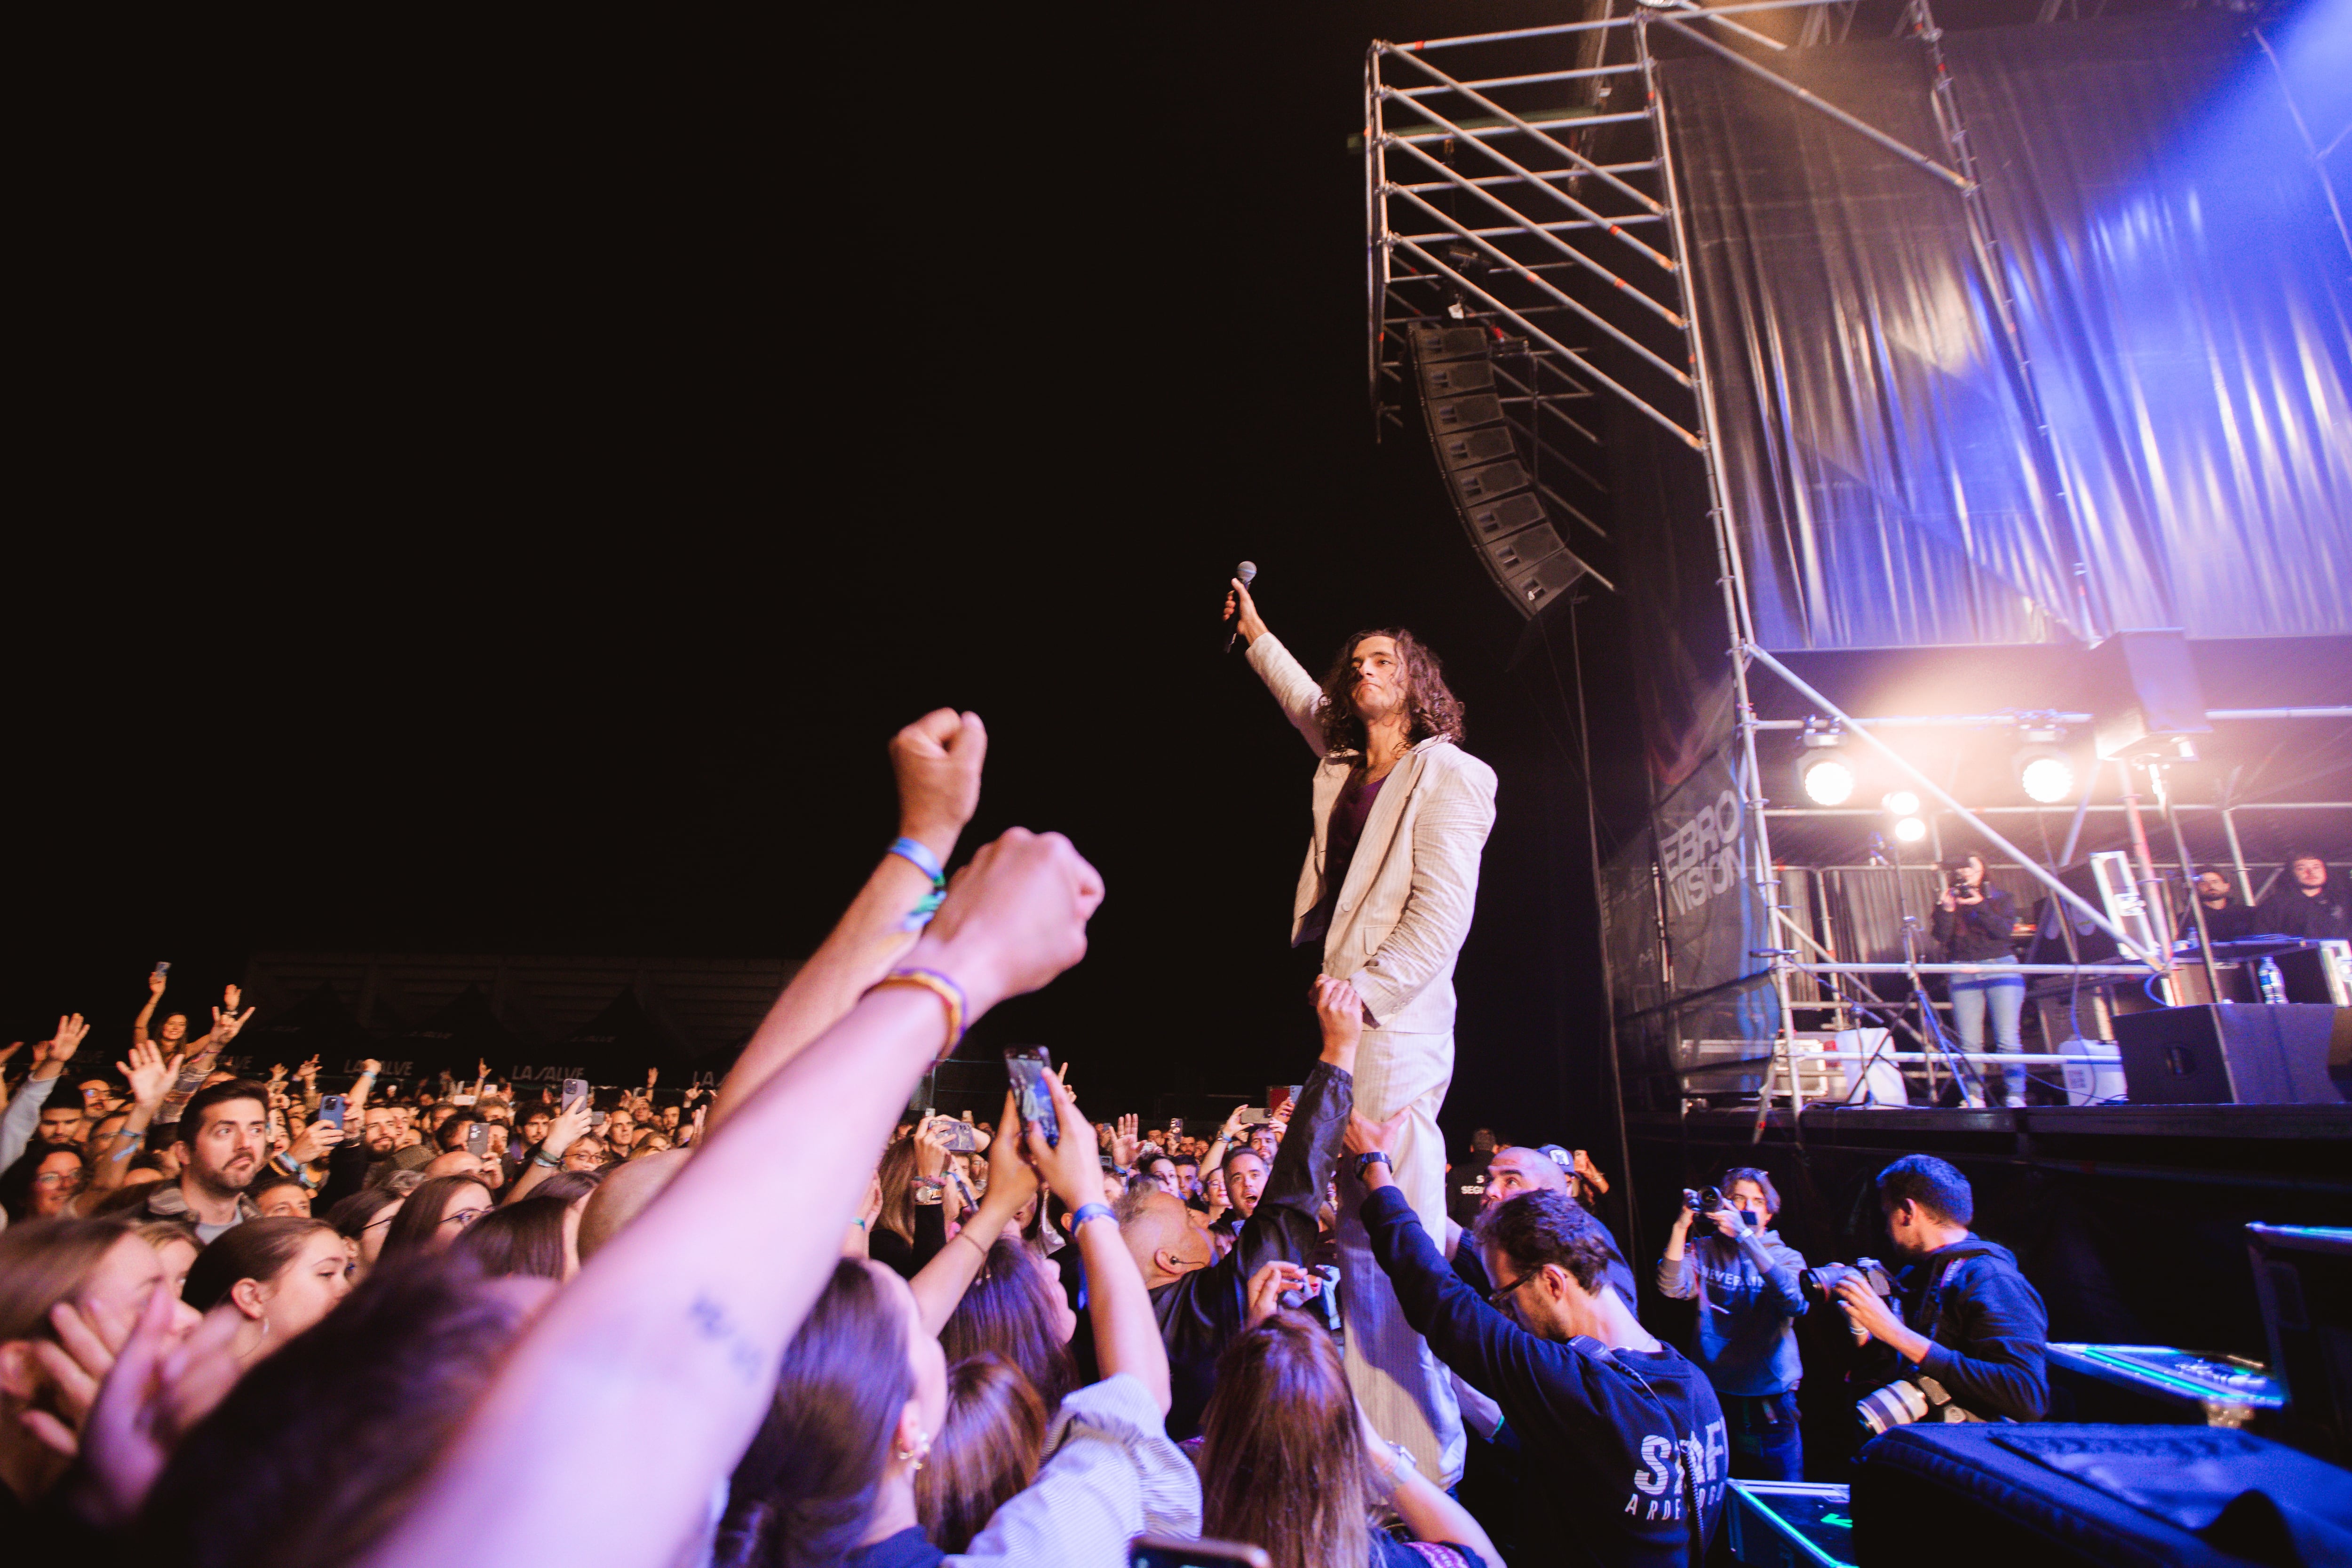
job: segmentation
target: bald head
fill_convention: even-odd
[[[1538,1147],[1509,1146],[1497,1151],[1488,1166],[1484,1205],[1486,1210],[1522,1194],[1538,1191],[1555,1192],[1571,1195],[1566,1172]]]
[[[582,1217],[577,1249],[583,1263],[644,1210],[677,1173],[691,1151],[672,1149],[632,1159],[608,1172],[589,1200]]]
[[[428,1179],[446,1175],[480,1176],[485,1161],[460,1149],[439,1154],[423,1167],[422,1177]]]
[[[1122,1238],[1149,1289],[1169,1283],[1213,1261],[1213,1252],[1205,1235],[1192,1223],[1192,1213],[1183,1203],[1158,1188],[1146,1185],[1129,1193],[1117,1207]]]

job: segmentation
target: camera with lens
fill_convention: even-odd
[[[1950,1394],[1936,1379],[1916,1372],[1881,1386],[1857,1402],[1855,1409],[1858,1421],[1870,1435],[1875,1436],[1895,1426],[1924,1421],[1945,1423],[1976,1422],[1984,1419],[1952,1402]]]
[[[1893,1278],[1882,1262],[1866,1257],[1859,1258],[1852,1265],[1832,1262],[1801,1271],[1800,1278],[1801,1289],[1810,1300],[1825,1305],[1837,1302],[1836,1288],[1848,1279],[1859,1279],[1873,1294],[1891,1304],[1896,1294]]]
[[[1718,1188],[1709,1185],[1694,1192],[1685,1192],[1685,1205],[1692,1212],[1702,1215],[1717,1212],[1729,1206],[1728,1201]]]
[[[1968,890],[1970,886],[1968,874],[1969,868],[1967,861],[1947,863],[1944,867],[1948,888],[1957,892]]]

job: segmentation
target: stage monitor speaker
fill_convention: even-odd
[[[2346,1094],[2330,1074],[2330,1048],[2340,1011],[2331,1006],[2287,1004],[2266,1005],[2225,1005],[2164,1008],[2116,1016],[2113,1023],[2130,1100],[2135,1104],[2341,1104]]]
[[[2285,1382],[2289,1395],[2284,1436],[2301,1449],[2340,1465],[2352,1461],[2352,1229],[2255,1224],[2246,1226],[2256,1289],[2266,1329],[2271,1373]]]
[[[1550,521],[1534,475],[1537,456],[1532,440],[1507,418],[1493,362],[1494,335],[1483,327],[1415,327],[1412,338],[1425,422],[1457,516],[1473,542],[1487,574],[1530,620],[1560,597],[1590,569],[1567,546]]]
[[[2211,732],[2201,685],[2185,634],[2178,629],[2116,632],[2092,653],[2095,751],[2101,761],[2166,754],[2179,739]]]

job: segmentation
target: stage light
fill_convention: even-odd
[[[1920,800],[1915,793],[1906,790],[1898,790],[1885,795],[1881,805],[1888,814],[1899,817],[1914,816],[1920,810]]]
[[[1906,843],[1916,843],[1925,838],[1927,832],[1927,825],[1921,817],[1908,815],[1896,821],[1894,831],[1897,839]]]
[[[2030,798],[2041,804],[2054,804],[2070,799],[2075,791],[2076,778],[2074,763],[2066,752],[2053,744],[2024,746],[2013,756],[2013,767],[2020,785]]]
[[[1800,760],[1800,781],[1805,795],[1819,806],[1838,806],[1852,798],[1858,780],[1852,760],[1843,752],[1833,749],[1808,750]]]

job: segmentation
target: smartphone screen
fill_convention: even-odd
[[[478,1158],[488,1153],[490,1130],[487,1123],[476,1122],[467,1127],[466,1140],[467,1152]]]
[[[587,1100],[591,1088],[586,1080],[580,1079],[565,1079],[563,1082],[562,1094],[562,1103],[567,1106]]]
[[[1044,1080],[1044,1074],[1051,1068],[1050,1055],[1045,1047],[1006,1047],[1003,1056],[1020,1114],[1024,1122],[1037,1125],[1049,1146],[1058,1147],[1059,1134],[1058,1118],[1052,1099]]]
[[[320,1120],[340,1130],[344,1129],[347,1103],[347,1098],[341,1094],[322,1096],[319,1111]]]

